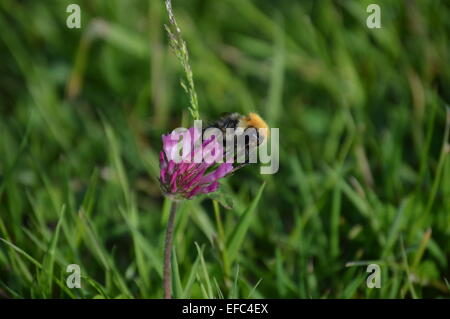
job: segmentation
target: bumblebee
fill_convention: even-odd
[[[248,163],[248,158],[250,150],[257,147],[265,141],[266,141],[269,136],[269,128],[265,121],[256,113],[250,113],[246,116],[236,112],[225,114],[220,118],[206,127],[205,130],[209,128],[217,128],[221,130],[224,136],[223,145],[225,149],[227,146],[232,145],[237,148],[236,156],[241,156],[244,152],[246,157],[245,163]],[[231,128],[236,130],[234,135],[230,137],[227,133],[227,129]],[[239,135],[243,135],[243,145],[238,145]]]

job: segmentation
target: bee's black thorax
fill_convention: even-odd
[[[223,131],[227,128],[237,128],[242,117],[242,115],[238,113],[232,113],[230,114],[222,117],[205,128],[205,129],[210,128],[218,128],[222,130]]]
[[[264,138],[259,132],[258,128],[247,124],[248,119],[239,113],[235,112],[223,116],[203,129],[203,132],[210,128],[219,128],[223,133],[223,147],[226,151],[231,144],[235,147],[235,158],[240,154],[246,155],[243,163],[249,163],[249,154],[251,150],[256,148],[263,142]],[[240,128],[244,130],[231,136],[226,135],[226,129],[229,128],[235,129]],[[243,136],[242,145],[238,145],[238,136]]]

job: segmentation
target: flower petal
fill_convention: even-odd
[[[203,177],[200,181],[201,184],[210,183],[216,181],[221,178],[225,176],[233,170],[233,165],[230,163],[223,163],[219,165],[219,166],[216,170]]]
[[[200,185],[196,186],[193,190],[188,193],[187,198],[189,199],[197,195],[201,194],[205,194],[214,192],[218,189],[219,185],[218,181],[213,183],[206,186],[202,186]]]
[[[162,137],[163,145],[163,149],[165,153],[168,160],[173,160],[175,156],[179,139],[174,134],[170,133],[171,134],[163,135]]]
[[[162,183],[166,183],[166,178],[167,166],[167,162],[165,158],[164,153],[162,150],[160,153],[160,179]]]

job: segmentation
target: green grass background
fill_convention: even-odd
[[[272,127],[280,127],[280,171],[274,175],[260,175],[258,165],[248,166],[226,180],[222,188],[230,193],[235,206],[229,210],[205,197],[183,203],[177,215],[174,244],[174,296],[198,298],[450,298],[450,203],[449,116],[446,106],[450,99],[450,7],[448,1],[376,1],[381,7],[382,29],[366,28],[366,6],[374,1],[173,0],[173,8],[188,46],[203,120],[213,120],[223,112],[259,112]],[[47,0],[33,1],[1,0],[0,7],[0,298],[162,298],[162,253],[169,203],[161,194],[157,181],[161,135],[183,124],[189,126],[188,99],[179,84],[183,69],[169,49],[163,24],[168,22],[163,1],[151,0]],[[67,4],[79,3],[82,13],[82,29],[68,29],[65,25]],[[82,289],[68,289],[65,284],[68,264],[80,264]],[[381,265],[381,289],[366,288],[367,266],[372,262]]]

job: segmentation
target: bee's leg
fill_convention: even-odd
[[[239,166],[234,167],[232,171],[229,173],[232,174],[239,169],[246,166],[247,164],[248,166],[248,163],[244,163],[242,164],[237,165]]]

